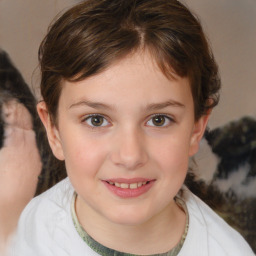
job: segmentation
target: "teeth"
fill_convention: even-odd
[[[130,186],[130,189],[134,189],[138,188],[138,184],[137,183],[134,183],[130,184],[129,188]]]
[[[129,188],[129,184],[121,183],[121,186],[120,187],[125,189]]]
[[[117,187],[121,187],[120,183],[115,182],[115,186]]]
[[[132,183],[131,184],[125,183],[111,182],[107,182],[111,185],[113,185],[120,188],[126,189],[130,188],[128,189],[136,189],[144,185],[146,185],[147,182],[145,180],[144,182]]]

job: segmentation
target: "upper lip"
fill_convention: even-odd
[[[141,182],[147,182],[152,181],[155,179],[143,178],[133,178],[129,179],[125,178],[113,178],[109,179],[105,179],[104,181],[108,182],[119,183],[131,184]]]

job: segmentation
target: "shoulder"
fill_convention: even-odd
[[[183,199],[185,200],[188,209],[189,217],[189,230],[184,245],[185,249],[187,247],[194,248],[198,251],[204,252],[199,255],[223,255],[242,256],[246,255],[249,256],[254,254],[249,246],[242,236],[235,230],[231,227],[206,204],[186,188],[185,187]]]
[[[57,184],[50,189],[38,196],[32,199],[29,203],[25,208],[21,215],[20,222],[28,218],[33,220],[35,217],[41,220],[50,218],[54,213],[59,212],[65,212],[69,210],[69,206],[71,201],[74,190],[68,178],[67,178]]]
[[[17,231],[13,238],[13,242],[11,246],[11,255],[27,255],[25,256],[33,255],[39,252],[43,254],[36,254],[37,255],[52,255],[52,249],[55,243],[62,241],[59,237],[61,229],[63,232],[63,241],[67,240],[65,233],[69,236],[68,231],[72,225],[72,221],[70,217],[70,206],[74,190],[67,177],[66,179],[57,184],[47,191],[31,200],[22,213],[19,221]]]

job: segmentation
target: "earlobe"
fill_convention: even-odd
[[[57,159],[62,160],[64,160],[64,156],[62,148],[61,140],[59,134],[59,132],[55,125],[52,122],[46,105],[44,101],[42,101],[37,104],[37,111],[40,118],[45,128],[47,135],[48,140],[53,153]]]
[[[202,116],[194,125],[194,127],[190,142],[190,145],[189,156],[192,156],[198,152],[200,142],[204,134],[205,130],[206,129],[210,114],[210,110],[207,114]]]

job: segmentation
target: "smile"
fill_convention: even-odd
[[[131,198],[138,197],[144,194],[150,190],[154,184],[156,180],[135,179],[131,180],[121,179],[117,179],[119,180],[104,180],[103,182],[109,191],[119,197],[124,198]]]
[[[141,187],[147,184],[148,183],[150,182],[148,181],[143,181],[145,182],[131,183],[132,184],[127,183],[111,182],[107,182],[111,185],[115,186],[119,188],[126,189],[136,189]]]

